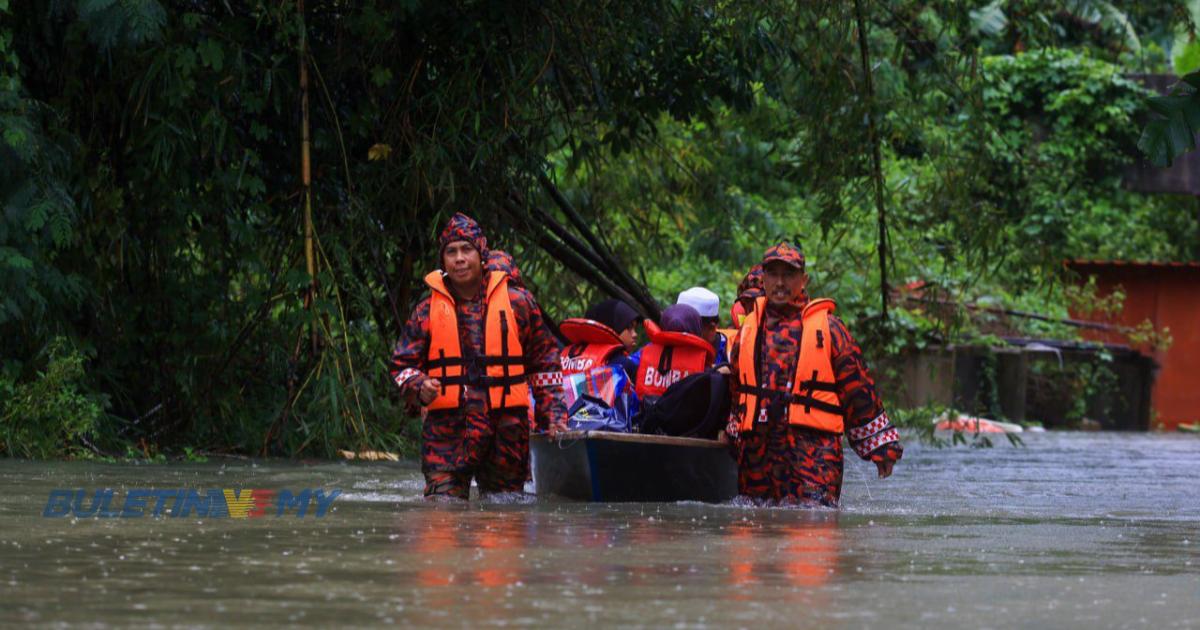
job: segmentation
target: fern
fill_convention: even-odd
[[[126,0],[122,2],[129,30],[128,35],[128,41],[135,45],[157,39],[166,23],[167,16],[162,6],[155,0]]]
[[[62,248],[69,244],[72,233],[72,223],[70,215],[66,212],[57,212],[51,216],[50,223],[51,236],[57,248]]]
[[[0,267],[6,267],[11,270],[28,270],[33,268],[32,262],[15,249],[7,246],[0,246]]]
[[[28,161],[34,157],[35,147],[32,141],[34,134],[28,119],[23,116],[4,115],[0,109],[0,128],[3,128],[3,132],[0,136],[1,148],[6,146],[17,154],[17,158],[24,161]]]
[[[47,200],[42,200],[31,207],[29,212],[25,218],[25,228],[31,232],[38,232],[45,226],[51,213],[51,203]]]
[[[166,12],[156,0],[79,0],[77,4],[77,13],[80,21],[87,26],[88,39],[103,51],[108,51],[120,45],[136,46],[159,39],[166,22]]]

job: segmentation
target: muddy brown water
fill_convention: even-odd
[[[1182,435],[1050,433],[1026,436],[1026,447],[934,449],[911,444],[893,479],[876,481],[868,464],[848,460],[842,510],[828,511],[693,504],[577,504],[506,497],[467,504],[422,501],[420,473],[413,464],[301,464],[296,462],[128,464],[0,460],[0,625],[213,627],[229,625],[475,627],[481,626],[764,627],[879,627],[1200,628],[1200,437]],[[114,490],[114,507],[133,489],[341,489],[324,517],[267,514],[260,518],[149,516],[121,518],[43,517],[53,489]]]

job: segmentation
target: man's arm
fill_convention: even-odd
[[[521,288],[510,287],[510,299],[518,321],[528,383],[531,387],[535,403],[535,430],[555,432],[566,429],[567,421],[565,404],[562,397],[562,379],[560,357],[560,347],[557,340],[548,329],[539,307],[529,292]]]
[[[836,386],[843,405],[846,423],[847,435],[851,445],[860,457],[875,462],[882,478],[890,475],[893,464],[902,457],[903,449],[899,441],[899,434],[888,417],[860,349],[841,320],[831,314],[829,321]]]
[[[426,298],[419,303],[404,326],[401,337],[396,344],[391,358],[390,375],[408,401],[414,403],[418,401],[418,393],[428,378],[421,369],[427,354],[430,336],[429,319],[430,300]]]

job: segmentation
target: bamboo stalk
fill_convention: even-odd
[[[888,321],[888,294],[886,257],[887,243],[886,212],[883,195],[884,184],[882,173],[882,163],[880,141],[876,124],[873,83],[865,21],[860,0],[855,0],[854,5],[857,25],[862,71],[864,75],[867,108],[868,136],[872,148],[873,166],[873,180],[878,220],[878,246],[880,277],[881,311],[884,322]]]
[[[303,305],[306,311],[311,312],[315,297],[316,279],[316,264],[313,243],[314,231],[312,212],[311,168],[306,30],[304,0],[297,0],[297,10],[300,20],[301,29],[299,47],[299,85],[301,93],[301,178],[303,203],[304,237],[304,252],[310,283],[304,294]],[[267,454],[271,438],[278,431],[277,445],[282,445],[284,432],[291,416],[292,407],[301,393],[295,389],[296,384],[294,376],[289,373],[287,386],[288,396],[280,415],[265,434],[262,451],[263,456]],[[301,326],[290,361],[290,366],[298,365],[304,334]],[[314,357],[317,351],[317,333],[315,324],[310,324],[310,346]],[[311,371],[299,391],[304,389],[313,375]]]
[[[310,115],[309,108],[307,45],[304,0],[297,0],[297,7],[301,25],[299,57],[299,84],[301,95],[302,136],[301,155],[301,175],[304,203],[304,247],[307,271],[310,282],[304,301],[305,309],[311,311],[315,297],[316,285],[316,258],[314,248],[314,227],[312,209]],[[316,327],[312,325],[310,334],[313,355],[317,353],[317,334]]]
[[[539,182],[563,213],[588,243],[595,254],[602,261],[596,267],[605,273],[612,274],[614,278],[634,300],[630,305],[641,305],[645,315],[657,321],[660,316],[659,306],[643,285],[636,281],[615,258],[605,245],[600,241],[582,217],[574,208],[562,193],[544,173],[538,171],[537,176]]]
[[[571,254],[584,264],[576,272],[599,287],[613,297],[620,299],[656,322],[661,315],[659,307],[643,283],[639,283],[615,258],[610,249],[600,240],[586,221],[540,167],[530,167],[529,172],[533,174],[542,188],[586,242],[569,233],[565,225],[554,220],[547,212],[533,206],[532,211],[540,227],[547,229],[557,237],[558,245],[565,243]],[[508,141],[519,154],[529,157],[522,139],[515,133],[509,136]],[[509,212],[518,217],[523,214],[511,206],[511,202],[504,202],[509,205]],[[543,233],[538,238],[549,238]]]
[[[585,280],[592,283],[611,296],[632,305],[637,303],[633,296],[607,276],[602,269],[598,269],[580,252],[587,249],[577,250],[555,237],[556,233],[550,227],[548,222],[539,226],[531,226],[534,242],[569,269]],[[515,222],[520,221],[522,211],[506,199],[500,206],[511,215]]]
[[[539,223],[546,228],[585,259],[600,272],[607,273],[605,264],[594,251],[583,244],[562,225],[539,208],[535,206],[530,206],[530,212]]]

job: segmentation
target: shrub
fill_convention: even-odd
[[[0,373],[0,453],[19,457],[36,458],[76,456],[86,453],[85,446],[94,434],[107,406],[107,398],[89,392],[84,385],[86,355],[59,336],[49,344],[44,353],[47,358],[46,367],[27,383]]]

